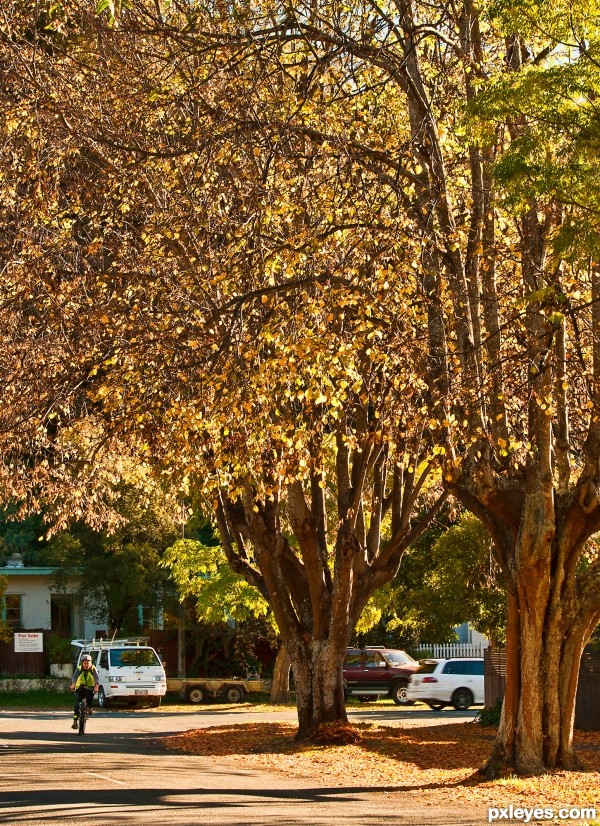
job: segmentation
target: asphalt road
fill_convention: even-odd
[[[197,826],[320,826],[334,822],[349,826],[442,826],[478,826],[486,822],[486,811],[471,812],[455,808],[440,809],[404,799],[398,791],[360,785],[329,788],[311,780],[276,776],[245,769],[242,757],[238,770],[219,763],[219,758],[197,757],[166,752],[157,738],[193,728],[239,722],[296,719],[292,711],[271,713],[221,710],[216,706],[186,711],[154,710],[129,712],[116,710],[96,711],[83,738],[70,729],[70,712],[62,711],[0,710],[0,825],[25,826],[57,824],[74,826],[86,821],[97,826],[124,824],[128,826]],[[401,725],[424,725],[473,718],[473,712],[439,712],[388,709],[350,712],[354,719],[400,721]]]

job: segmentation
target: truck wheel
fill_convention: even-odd
[[[241,702],[244,696],[244,691],[241,687],[235,686],[230,686],[225,689],[223,694],[224,698],[227,703],[237,703]]]
[[[396,705],[404,705],[413,704],[413,701],[408,700],[407,688],[406,684],[402,683],[398,683],[393,686],[391,690],[390,695]]]
[[[150,703],[151,704],[149,704],[151,708],[156,708],[160,707],[161,702],[161,698],[159,697],[153,697],[155,698],[151,698]]]
[[[107,708],[110,704],[110,700],[106,698],[106,696],[103,688],[100,685],[98,693],[98,706],[102,708]]]
[[[204,698],[204,693],[203,689],[198,686],[194,686],[187,691],[187,700],[192,703],[199,704],[203,702]]]

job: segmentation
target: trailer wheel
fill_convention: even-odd
[[[223,695],[226,702],[231,703],[240,703],[244,696],[244,692],[243,688],[236,686],[228,686],[224,691]]]
[[[194,686],[187,690],[187,700],[192,703],[199,704],[203,702],[204,698],[204,693],[203,689],[198,686]]]

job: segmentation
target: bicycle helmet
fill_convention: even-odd
[[[91,656],[88,654],[86,654],[82,656],[81,661],[82,663],[86,661],[91,662],[92,660]]]

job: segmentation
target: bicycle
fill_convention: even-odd
[[[85,696],[80,699],[79,714],[79,718],[78,735],[82,736],[85,732],[86,725],[88,713],[87,706],[87,700]]]
[[[78,735],[82,736],[85,732],[86,725],[88,717],[90,713],[88,709],[88,702],[87,698],[83,692],[79,702],[79,708],[77,721],[78,723],[77,729]]]

